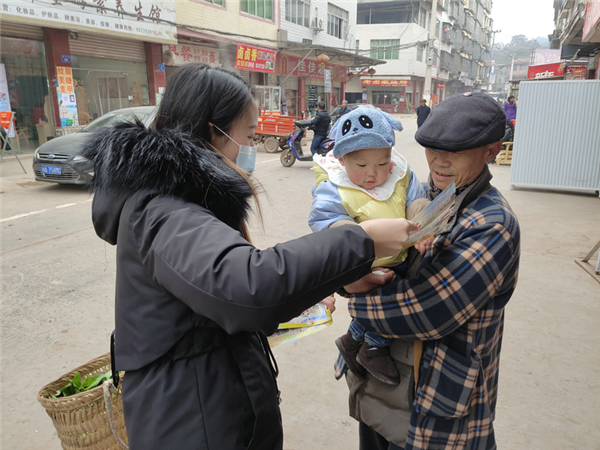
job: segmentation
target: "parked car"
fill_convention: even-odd
[[[136,117],[148,126],[154,120],[156,107],[152,106],[120,109],[110,112],[96,119],[76,133],[66,135],[48,141],[36,149],[33,160],[33,168],[35,180],[55,183],[84,185],[90,183],[94,174],[93,164],[85,158],[77,154],[89,133],[101,128],[112,126],[122,121],[133,122]]]
[[[333,109],[329,114],[331,118],[331,124],[335,123],[339,117],[340,112],[342,108],[342,106],[340,105]],[[347,105],[350,110],[353,110],[361,106],[365,106],[364,107],[377,109],[376,107],[371,104],[363,103],[350,103]]]

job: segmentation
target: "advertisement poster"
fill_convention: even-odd
[[[0,111],[9,112],[11,111],[9,94],[8,85],[5,68],[5,64],[0,64]],[[8,135],[11,139],[15,137],[14,122],[11,121],[8,130]]]
[[[267,73],[275,73],[275,66],[277,54],[276,51],[263,49],[256,47],[238,44],[237,48],[235,66],[238,69]]]
[[[549,64],[533,66],[529,66],[527,73],[527,78],[530,79],[551,78],[564,76],[564,63],[552,63],[554,64]]]
[[[57,66],[57,86],[59,106],[59,114],[62,127],[71,126],[79,126],[77,110],[76,98],[73,84],[72,71],[71,67],[63,66]]]
[[[587,70],[587,66],[569,66],[567,69],[565,77],[566,80],[584,80],[586,77]]]
[[[173,60],[165,61],[165,64],[171,66],[179,66],[190,62],[212,64],[219,64],[219,49],[183,44],[176,44],[174,45],[162,45],[163,53],[167,52],[173,52],[171,53],[167,53],[167,58],[172,57]]]

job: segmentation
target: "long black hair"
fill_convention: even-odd
[[[181,66],[169,79],[158,112],[154,125],[155,129],[177,129],[184,132],[189,133],[205,145],[212,143],[209,122],[228,133],[234,122],[243,116],[254,97],[251,86],[240,76],[228,70],[221,68],[199,63],[191,63]],[[218,135],[223,135],[214,127],[213,132]]]
[[[212,130],[218,136],[224,135],[216,127],[229,134],[232,125],[245,114],[254,97],[252,88],[242,77],[228,70],[200,63],[191,63],[182,66],[169,77],[154,124],[154,129],[175,129],[192,136],[207,149],[221,154],[211,142],[210,123],[217,126]],[[247,173],[240,169],[225,157],[221,155],[221,160],[236,171],[251,188],[261,223],[262,217],[256,188],[261,185],[255,180],[251,181]],[[240,230],[245,239],[250,240],[247,224],[244,220]]]

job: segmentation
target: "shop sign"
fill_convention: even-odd
[[[587,66],[570,66],[566,69],[567,71],[565,77],[566,80],[581,80],[585,79],[587,71]]]
[[[596,29],[599,25],[600,21],[600,0],[587,0],[584,22],[582,34],[582,41],[585,42],[591,41]]]
[[[3,15],[15,17],[17,22],[29,22],[36,20],[52,22],[52,27],[73,30],[89,29],[95,31],[121,32],[129,38],[136,37],[141,40],[159,42],[177,42],[177,32],[175,10],[175,0],[153,0],[141,2],[140,0],[117,0],[109,2],[105,0],[56,0],[52,2],[29,0],[2,0],[0,11]]]
[[[332,70],[325,69],[324,72],[324,76],[325,92],[327,93],[331,93],[333,92],[332,88],[331,71]]]
[[[172,54],[172,61],[166,61],[168,66],[179,66],[190,62],[212,64],[219,64],[219,50],[213,48],[183,44],[176,44],[172,45],[163,45],[163,53],[170,51]]]
[[[268,50],[256,47],[238,44],[236,54],[235,66],[237,69],[267,73],[275,73],[275,66],[277,55],[276,51],[272,50]]]
[[[56,79],[59,105],[59,114],[62,127],[69,126],[79,126],[76,99],[73,83],[72,72],[71,67],[61,66],[57,66],[57,81]]]
[[[561,51],[560,49],[556,50],[546,49],[533,49],[532,52],[534,61],[532,65],[539,65],[550,64],[560,62],[560,57]]]
[[[377,79],[372,79],[361,79],[361,86],[366,86],[389,87],[399,87],[410,86],[410,80],[399,80]]]
[[[300,58],[292,57],[293,56],[279,55],[277,62],[277,73],[285,77],[290,76],[316,80],[324,80],[324,71],[330,69],[331,73],[332,82],[343,82],[347,81],[346,67],[337,65],[327,64],[323,67],[317,62],[306,59],[302,61]]]
[[[5,64],[0,64],[0,112],[11,112],[10,101],[8,85],[5,68]],[[14,139],[15,135],[15,131],[13,126],[9,120],[8,136]]]
[[[563,77],[564,73],[564,63],[554,63],[552,64],[539,65],[533,66],[529,66],[527,73],[527,79],[538,79],[558,77]]]

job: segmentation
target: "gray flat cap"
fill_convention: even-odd
[[[502,107],[489,94],[479,93],[466,93],[451,96],[432,109],[429,116],[415,134],[416,141],[424,147],[436,151],[453,152],[478,148],[501,140],[505,133],[506,117]]]

